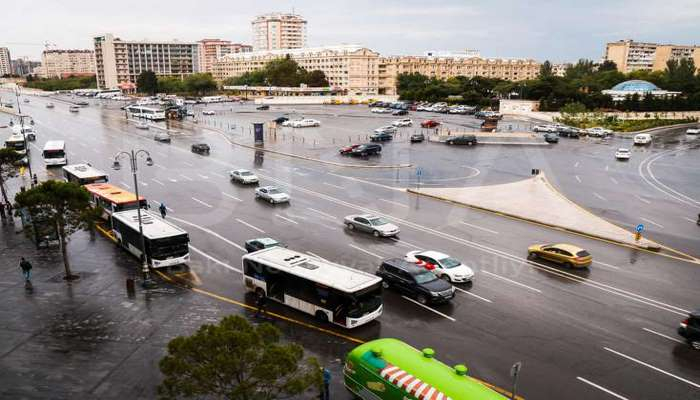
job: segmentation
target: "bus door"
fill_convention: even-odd
[[[281,273],[277,269],[268,266],[264,266],[264,273],[267,286],[267,296],[275,299],[280,302],[284,303],[284,297],[286,284],[285,283],[285,274]]]

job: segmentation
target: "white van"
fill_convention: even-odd
[[[652,136],[649,134],[638,134],[634,136],[634,144],[637,145],[644,145],[648,144],[652,142]]]

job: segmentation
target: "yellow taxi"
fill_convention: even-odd
[[[570,268],[576,267],[581,268],[590,266],[592,262],[592,257],[590,253],[584,249],[568,244],[539,244],[528,247],[528,259],[533,260],[538,259],[542,259],[554,262]]]

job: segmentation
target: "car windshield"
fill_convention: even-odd
[[[426,272],[422,272],[415,275],[414,276],[415,281],[419,284],[423,284],[428,283],[434,281],[438,279],[434,273],[427,271]]]
[[[458,266],[462,264],[461,263],[460,261],[456,259],[451,257],[440,259],[439,262],[444,268],[453,268]]]
[[[242,176],[247,176],[254,175],[249,171],[241,171],[238,173]]]
[[[389,223],[388,221],[382,218],[372,218],[368,220],[372,226],[378,226],[385,225]]]
[[[590,256],[590,253],[585,250],[582,250],[576,253],[577,258],[578,257],[585,257]]]
[[[271,194],[279,194],[283,193],[280,189],[276,188],[270,188],[269,190],[268,188],[268,193]]]

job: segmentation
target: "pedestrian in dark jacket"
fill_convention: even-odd
[[[164,219],[166,216],[167,212],[167,208],[164,203],[160,203],[159,210],[162,218]]]
[[[28,261],[23,257],[22,257],[20,262],[20,266],[21,270],[26,282],[29,282],[31,279],[31,274],[32,266],[30,262]]]

